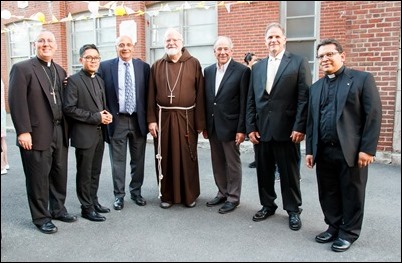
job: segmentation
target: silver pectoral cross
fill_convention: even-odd
[[[50,93],[53,97],[54,103],[57,104],[56,97],[56,95],[54,91],[50,92]]]
[[[170,104],[172,104],[172,99],[175,97],[171,91],[170,95],[167,96],[170,98]]]

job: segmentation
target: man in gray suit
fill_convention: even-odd
[[[311,88],[308,115],[306,145],[306,164],[310,168],[317,164],[316,169],[319,197],[320,202],[328,229],[316,236],[315,240],[320,243],[326,243],[334,241],[331,247],[334,252],[344,252],[359,238],[362,226],[364,210],[365,190],[368,177],[368,165],[373,162],[380,134],[382,115],[382,107],[379,93],[374,78],[370,73],[351,69],[344,66],[346,55],[340,43],[334,39],[325,39],[317,47],[317,55],[320,65],[326,76],[314,83]]]
[[[277,208],[275,201],[277,196],[275,192],[275,165],[279,166],[280,180],[282,194],[283,208],[289,214],[289,227],[293,230],[299,230],[302,224],[300,217],[302,201],[300,187],[300,170],[298,164],[301,158],[299,149],[300,143],[304,138],[306,127],[309,87],[312,81],[310,69],[306,58],[293,54],[285,50],[286,39],[283,27],[277,23],[269,24],[265,33],[265,42],[270,55],[254,65],[251,75],[247,107],[247,131],[251,142],[255,144],[257,176],[260,200],[262,207],[253,217],[253,221],[261,221],[274,214]]]
[[[246,133],[245,118],[250,69],[248,67],[237,62],[232,59],[233,49],[233,43],[229,37],[219,36],[214,45],[214,52],[217,60],[216,64],[211,65],[205,69],[204,73],[205,81],[206,109],[207,129],[203,132],[204,138],[208,138],[210,143],[212,164],[215,182],[218,188],[218,192],[215,198],[208,202],[206,206],[214,206],[223,203],[225,204],[219,209],[219,213],[224,214],[234,210],[239,205],[241,192],[242,174],[239,146],[244,141]]]
[[[144,171],[147,129],[146,112],[146,106],[150,69],[149,65],[141,60],[133,57],[134,51],[134,45],[130,36],[122,35],[116,39],[116,51],[119,57],[101,62],[98,73],[105,82],[105,90],[108,108],[109,108],[114,120],[108,127],[110,139],[109,151],[112,168],[113,183],[115,200],[113,206],[115,210],[120,210],[124,208],[127,150],[127,146],[130,154],[130,177],[129,190],[131,198],[138,206],[146,206],[146,200],[142,197],[141,188],[143,184],[144,176]],[[130,87],[133,91],[130,97],[127,92]]]

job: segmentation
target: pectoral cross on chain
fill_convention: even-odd
[[[170,98],[170,104],[172,104],[172,99],[176,96],[172,94],[174,93],[171,92],[170,95],[167,96]]]
[[[49,93],[53,96],[54,102],[56,105],[57,103],[56,98],[56,94],[53,90],[52,92]]]

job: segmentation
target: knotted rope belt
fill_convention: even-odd
[[[159,189],[159,198],[162,196],[161,191],[161,182],[163,178],[162,167],[161,143],[161,136],[162,130],[161,126],[162,118],[162,110],[185,110],[186,114],[186,121],[187,139],[188,137],[189,132],[188,117],[188,110],[195,108],[195,104],[189,107],[174,107],[162,106],[158,104],[156,105],[159,107],[158,116],[158,128],[159,126],[158,135],[158,146],[156,158],[158,161],[158,169]]]

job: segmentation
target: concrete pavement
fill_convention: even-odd
[[[7,174],[1,176],[1,229],[2,233],[1,262],[37,261],[44,262],[87,262],[104,261],[108,262],[133,261],[182,261],[235,262],[306,261],[311,262],[386,261],[401,262],[401,170],[399,166],[376,163],[370,166],[363,230],[360,238],[348,251],[341,253],[331,252],[330,244],[319,244],[314,241],[315,235],[326,229],[318,199],[315,171],[301,166],[302,177],[301,186],[303,200],[302,227],[301,231],[291,231],[288,226],[288,216],[282,208],[280,185],[276,183],[278,211],[275,215],[262,222],[253,222],[252,217],[260,208],[255,170],[248,168],[248,163],[253,160],[253,151],[247,141],[242,145],[243,183],[241,204],[235,211],[224,215],[218,213],[219,207],[208,208],[205,203],[216,195],[217,190],[213,180],[208,143],[203,141],[198,149],[200,168],[201,194],[194,209],[178,205],[166,210],[159,208],[158,192],[153,157],[154,159],[153,145],[148,143],[146,154],[146,172],[142,193],[147,202],[146,207],[138,207],[126,194],[124,210],[118,211],[113,210],[108,214],[106,222],[92,222],[80,217],[80,205],[75,192],[75,161],[74,148],[70,148],[68,192],[66,206],[69,212],[78,216],[78,221],[73,223],[54,221],[59,230],[56,234],[46,235],[39,232],[31,221],[25,189],[25,180],[18,149],[15,145],[15,133],[9,131],[7,135],[8,155],[11,167]],[[114,199],[108,150],[106,147],[98,196],[101,204],[111,208]],[[129,181],[127,176],[126,188]]]

